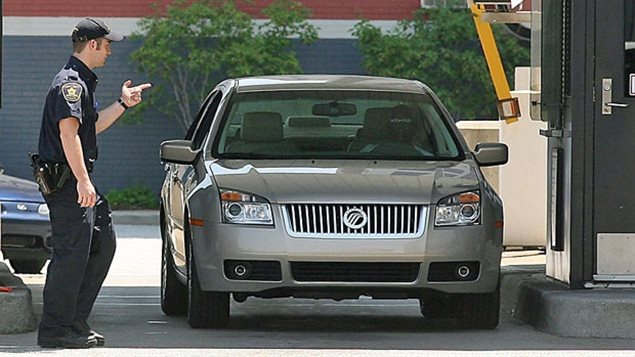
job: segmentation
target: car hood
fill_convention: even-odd
[[[275,203],[295,203],[304,202],[327,203],[345,202],[368,203],[432,203],[447,195],[466,190],[477,189],[479,185],[478,177],[470,162],[379,161],[345,160],[298,160],[292,161],[270,160],[220,160],[209,164],[218,187],[238,190],[259,195]]]
[[[43,198],[36,183],[23,179],[3,174],[0,174],[0,201],[11,201],[34,202],[44,202]]]

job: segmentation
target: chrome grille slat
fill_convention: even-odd
[[[292,225],[293,229],[297,231],[296,218],[295,212],[296,208],[295,206],[291,206],[291,213]]]
[[[305,220],[301,219],[302,215],[302,207],[300,206],[298,206],[298,214],[300,225],[300,232],[304,232],[304,221]]]
[[[393,232],[397,232],[397,226],[398,222],[397,215],[397,205],[393,206],[394,212],[394,216],[392,220],[394,225],[393,230]]]
[[[374,215],[375,219],[373,220],[374,222],[374,229],[373,233],[376,234],[378,233],[377,228],[377,221],[378,223],[377,214],[377,207],[378,206],[374,205]]]
[[[386,233],[384,231],[385,224],[384,217],[384,206],[381,206],[381,223],[380,227],[381,231],[381,235],[382,234]]]
[[[394,204],[303,204],[289,204],[281,206],[286,229],[290,236],[302,238],[415,238],[421,237],[425,229],[425,224],[428,212],[427,206],[422,205]],[[357,213],[366,216],[366,224],[359,228],[354,229],[345,224],[343,216],[348,210],[356,208]]]
[[[337,217],[337,211],[334,205],[333,208],[333,230],[336,233],[340,232],[336,229],[338,228],[337,223],[337,218],[334,217]]]
[[[312,205],[311,207],[312,209],[313,227],[313,231],[317,232],[316,215],[316,210],[315,212],[316,205]]]
[[[344,232],[344,224],[342,219],[340,219],[340,233],[343,234]],[[340,204],[339,209],[340,216],[338,217],[342,217],[343,213],[343,208]]]

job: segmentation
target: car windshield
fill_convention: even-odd
[[[429,95],[412,93],[351,90],[343,91],[298,90],[238,93],[232,99],[212,148],[213,156],[220,158],[247,159],[251,158],[292,159],[298,158],[333,159],[415,159],[444,160],[457,158],[462,154],[455,138],[434,101]]]

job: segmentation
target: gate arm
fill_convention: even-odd
[[[472,13],[475,25],[483,51],[497,97],[497,106],[500,118],[505,120],[508,124],[519,121],[520,111],[520,106],[517,98],[512,98],[509,85],[506,76],[490,23],[483,20],[482,16],[485,10],[482,6],[476,5],[472,0],[467,0]]]

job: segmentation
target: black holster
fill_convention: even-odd
[[[37,153],[29,153],[30,163],[33,169],[33,175],[43,195],[49,195],[61,189],[64,184],[70,176],[71,172],[70,167],[64,163],[47,163],[42,161]]]

